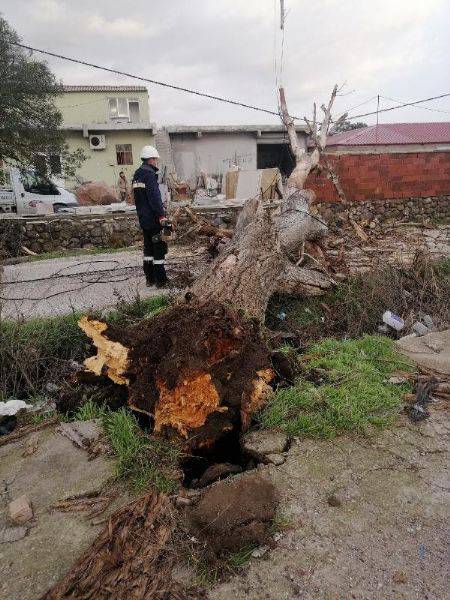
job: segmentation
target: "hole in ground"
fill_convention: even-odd
[[[240,434],[238,428],[224,435],[213,447],[198,451],[184,458],[180,462],[180,466],[184,473],[183,486],[187,488],[194,488],[198,487],[201,479],[207,469],[212,466],[227,463],[239,467],[243,471],[255,469],[258,463],[256,459],[242,449],[240,442]],[[233,474],[233,471],[219,476],[222,479]]]

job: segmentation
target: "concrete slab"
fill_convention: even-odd
[[[142,269],[142,251],[126,251],[115,253],[70,257],[8,265],[3,266],[1,293],[0,291],[2,318],[21,318],[28,319],[35,316],[53,316],[67,314],[73,311],[83,311],[115,305],[119,300],[131,301],[138,295],[143,298],[159,295],[163,292],[155,287],[147,288]],[[170,277],[173,272],[192,266],[195,259],[192,254],[179,247],[172,247],[167,258],[167,267]],[[162,293],[170,293],[169,288]]]
[[[28,534],[22,539],[0,544],[0,597],[12,600],[33,600],[39,597],[65,573],[96,536],[102,526],[92,526],[84,513],[66,513],[49,510],[52,504],[69,496],[101,490],[114,475],[114,461],[102,455],[90,461],[87,452],[78,448],[68,439],[56,432],[53,426],[38,432],[36,453],[23,457],[28,442],[27,438],[0,447],[0,479],[3,483],[0,499],[0,531],[11,526],[8,519],[8,502],[26,493],[32,504],[34,513],[34,519],[28,523]]]

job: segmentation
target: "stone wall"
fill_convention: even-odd
[[[135,214],[130,215],[84,216],[58,216],[35,219],[14,218],[16,219],[0,219],[0,256],[16,256],[22,254],[21,246],[25,246],[34,252],[39,253],[73,249],[102,247],[109,248],[131,246],[142,240],[142,234]]]
[[[338,176],[343,189],[349,201],[374,201],[396,199],[425,198],[450,195],[450,151],[430,152],[370,154],[337,154],[329,153],[328,158]],[[325,170],[320,171],[314,170],[309,176],[305,187],[315,190],[319,202],[335,202],[339,200],[336,190]]]
[[[424,198],[391,199],[353,202],[349,204],[349,213],[351,218],[356,221],[367,225],[373,229],[382,225],[391,225],[402,222],[414,222],[426,224],[448,223],[450,219],[450,196],[432,196]],[[341,217],[347,208],[340,202],[325,202],[317,204],[319,212],[330,225],[340,227],[346,220]]]
[[[107,248],[132,246],[142,241],[142,234],[135,214],[117,215],[53,216],[42,218],[14,218],[0,219],[0,257],[18,256],[23,254],[22,245],[37,253],[84,248],[102,247]],[[354,202],[350,204],[350,215],[356,221],[375,229],[380,227],[384,224],[391,225],[397,222],[442,223],[449,222],[450,212],[450,196],[433,196],[425,198],[417,198],[378,200],[362,202]],[[218,227],[234,228],[240,209],[236,207],[219,210],[217,207],[202,207],[194,211]],[[317,205],[320,213],[332,228],[338,228],[349,222],[342,215],[346,208],[340,203],[325,202]],[[179,243],[190,243],[197,234],[187,235],[193,226],[192,219],[180,219],[178,230]]]

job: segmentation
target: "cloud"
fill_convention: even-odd
[[[164,3],[135,0],[131,11],[123,12],[124,2],[116,0],[3,0],[2,7],[5,16],[25,40],[32,45],[152,79],[195,89],[276,110],[276,80],[282,80],[286,87],[289,103],[294,114],[309,114],[313,102],[326,102],[333,84],[347,82],[345,89],[350,94],[337,99],[337,112],[357,105],[379,94],[394,98],[417,99],[450,91],[450,75],[447,63],[450,43],[446,28],[450,15],[450,4],[444,0],[324,0],[314,3],[301,0],[285,0],[288,11],[284,40],[284,56],[282,74],[280,70],[282,39],[279,27],[278,0],[174,0]],[[161,124],[170,123],[200,124],[277,122],[276,117],[219,103],[149,84],[151,119]],[[132,84],[135,80],[50,58],[49,63],[57,75],[67,83],[99,83]],[[411,108],[385,114],[385,120],[445,120],[449,115]],[[450,102],[443,100],[429,106],[450,110]],[[364,112],[375,109],[375,100],[362,107]]]
[[[147,37],[150,33],[149,26],[142,20],[136,20],[129,18],[119,18],[111,20],[106,19],[98,15],[96,15],[88,20],[86,27],[87,31],[107,37],[108,36],[117,36],[123,38],[128,38],[132,39],[138,37]]]

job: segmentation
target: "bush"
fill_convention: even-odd
[[[70,370],[69,365],[70,360],[82,361],[93,352],[91,343],[79,327],[78,323],[81,313],[74,312],[68,315],[51,318],[37,318],[26,321],[0,321],[0,400],[10,397],[25,398],[45,393],[45,385],[51,381],[60,383]],[[106,316],[109,322],[120,325],[130,325],[144,318],[148,318],[157,314],[168,305],[168,299],[162,295],[146,299],[137,298],[130,303],[122,302]],[[100,316],[97,312],[93,316]]]
[[[375,333],[385,310],[389,310],[401,316],[411,324],[423,313],[431,315],[437,324],[446,326],[450,319],[450,305],[448,301],[450,290],[449,261],[432,262],[422,255],[418,255],[410,268],[398,269],[390,266],[375,271],[354,276],[341,283],[332,291],[322,297],[302,299],[290,297],[274,297],[269,305],[267,319],[269,325],[279,329],[282,325],[277,316],[281,311],[286,312],[286,324],[298,329],[299,336],[305,342],[329,336],[337,336],[358,337],[364,334]]]

